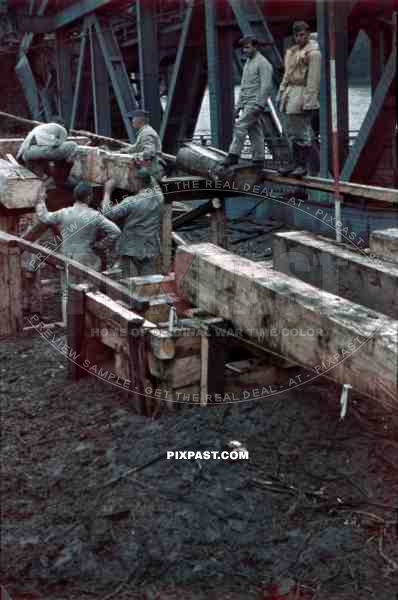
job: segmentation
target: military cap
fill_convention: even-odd
[[[244,35],[239,41],[239,45],[244,45],[248,43],[250,43],[255,46],[259,45],[259,41],[255,35],[249,34],[248,35]]]
[[[139,117],[149,117],[149,112],[145,110],[141,109],[137,109],[132,112],[132,118]]]

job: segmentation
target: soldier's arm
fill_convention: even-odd
[[[135,200],[138,195],[134,197],[128,197],[123,200],[118,204],[114,205],[105,212],[105,216],[109,219],[113,221],[122,221],[133,212],[136,210],[136,202]]]
[[[36,204],[36,213],[39,220],[43,224],[51,226],[56,225],[61,225],[62,219],[63,209],[53,212],[49,212],[45,203],[44,196],[40,196]]]
[[[321,71],[321,54],[319,50],[312,50],[309,54],[309,65],[307,79],[307,83],[304,92],[304,100],[303,109],[306,110],[318,109],[318,102],[320,85]]]
[[[117,241],[121,234],[121,231],[118,226],[109,219],[102,215],[97,216],[98,222],[98,226],[104,237],[100,244],[104,248],[107,244],[111,245]]]
[[[270,96],[272,89],[272,83],[273,69],[271,65],[268,60],[260,60],[259,65],[260,87],[256,99],[256,105],[263,108],[266,106],[269,95]]]

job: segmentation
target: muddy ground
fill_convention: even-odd
[[[87,379],[75,384],[67,380],[67,360],[38,335],[0,342],[2,418],[2,599],[123,599],[263,600],[268,599],[395,600],[398,588],[398,418],[357,397],[350,403],[347,418],[340,422],[339,391],[331,384],[322,384],[293,389],[265,400],[219,407],[189,408],[153,420],[135,415],[128,399],[120,391],[97,379]],[[229,440],[238,440],[249,450],[249,460],[166,460],[167,449],[223,450]]]

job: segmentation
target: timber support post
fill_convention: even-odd
[[[225,200],[217,197],[212,200],[213,210],[211,213],[210,229],[210,233],[211,243],[215,244],[223,248],[227,249],[228,244],[227,237],[227,230],[225,210]]]
[[[23,327],[22,283],[21,264],[21,252],[18,246],[18,242],[10,236],[3,232],[0,232],[0,283],[2,290],[0,297],[0,336],[14,336],[21,332]]]
[[[85,297],[91,286],[84,284],[69,284],[67,292],[67,338],[68,346],[70,350],[72,358],[68,362],[68,367],[69,377],[75,382],[86,375],[82,367],[83,361],[82,350],[83,352],[85,325]]]

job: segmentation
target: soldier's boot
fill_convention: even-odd
[[[239,160],[239,156],[235,154],[231,154],[231,153],[227,155],[227,156],[221,163],[221,165],[225,168],[238,164]]]
[[[297,151],[295,145],[293,145],[293,147],[289,153],[289,155],[288,162],[278,168],[278,174],[282,176],[287,176],[291,174],[298,166],[298,158]]]
[[[264,159],[261,159],[257,160],[253,160],[252,163],[253,167],[255,167],[257,171],[258,170],[262,171],[265,167],[265,161]]]
[[[294,177],[302,177],[307,175],[307,164],[311,147],[297,145],[295,144],[296,148],[295,152],[297,156],[297,165],[295,169],[290,173]]]

